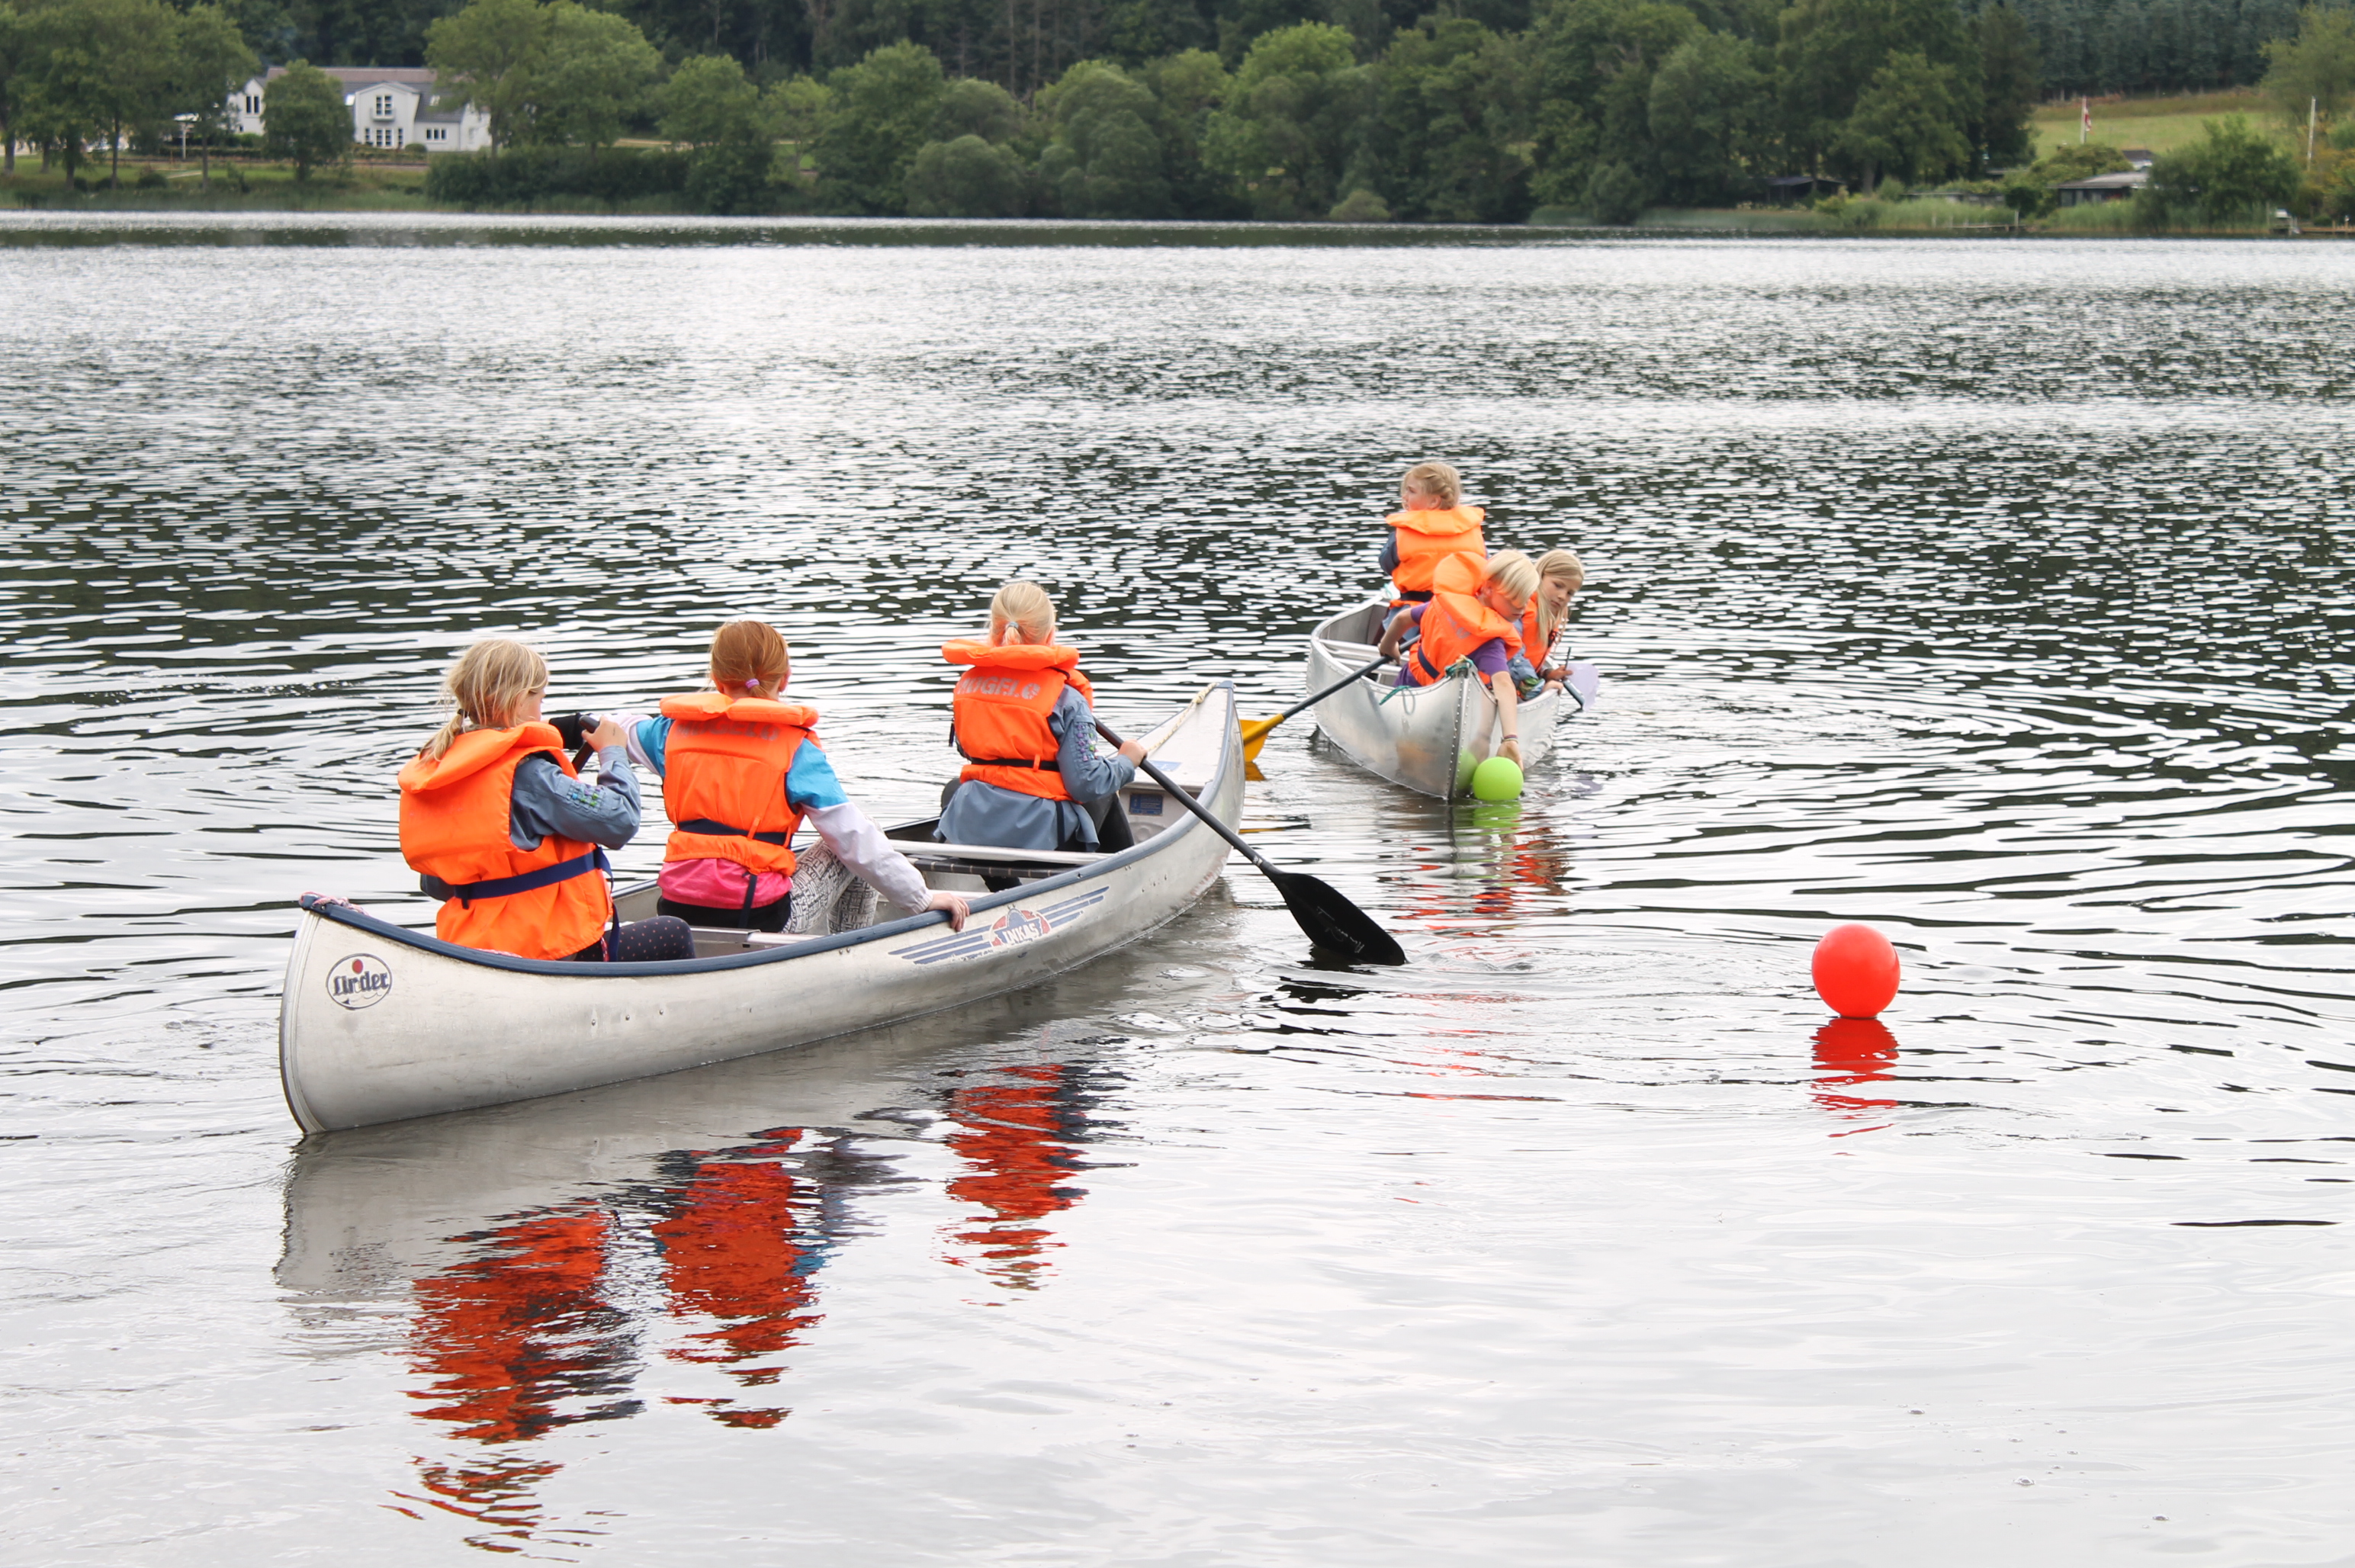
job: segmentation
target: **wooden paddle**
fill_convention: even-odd
[[[1355,681],[1371,674],[1391,661],[1387,657],[1380,657],[1275,716],[1245,723],[1241,727],[1244,755],[1248,763],[1255,760],[1268,734],[1286,719],[1295,716],[1348,686]]]
[[[1361,963],[1403,965],[1406,957],[1394,938],[1338,891],[1313,875],[1279,870],[1148,759],[1138,766],[1171,797],[1243,855],[1274,884],[1296,923],[1314,944]],[[1094,730],[1114,747],[1124,744],[1120,737],[1099,720]]]

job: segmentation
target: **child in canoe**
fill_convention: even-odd
[[[1467,662],[1476,677],[1490,686],[1501,714],[1503,738],[1499,753],[1520,764],[1517,687],[1508,666],[1520,645],[1519,623],[1539,585],[1538,567],[1520,552],[1508,549],[1476,565],[1460,556],[1443,562],[1434,573],[1433,597],[1427,604],[1411,606],[1393,618],[1384,631],[1379,650],[1384,656],[1401,659],[1397,687],[1422,687],[1438,684],[1458,662]],[[1420,640],[1401,656],[1400,644],[1412,631]]]
[[[1560,549],[1549,551],[1536,561],[1539,583],[1519,624],[1521,650],[1508,661],[1521,698],[1534,697],[1544,686],[1561,687],[1568,679],[1567,661],[1555,659],[1555,646],[1566,623],[1569,602],[1583,584],[1582,564],[1573,552]]]
[[[1461,504],[1461,482],[1456,470],[1444,463],[1426,462],[1409,468],[1401,481],[1400,509],[1386,519],[1392,532],[1380,555],[1380,566],[1391,578],[1395,592],[1394,605],[1426,603],[1432,598],[1433,574],[1440,561],[1461,554],[1476,563],[1487,555],[1482,528],[1484,509]]]
[[[629,756],[662,778],[666,810],[673,825],[659,880],[658,911],[700,926],[779,932],[787,921],[795,857],[790,840],[805,817],[837,859],[902,910],[945,912],[953,930],[962,930],[969,905],[954,893],[930,891],[920,873],[845,794],[814,733],[816,709],[783,699],[790,673],[789,647],[780,634],[762,621],[743,620],[720,626],[711,641],[709,688],[664,699],[657,716],[623,718]]]
[[[604,850],[629,844],[641,823],[641,803],[619,725],[605,718],[587,734],[600,759],[600,780],[593,787],[580,781],[557,730],[541,719],[549,670],[538,652],[511,639],[488,639],[467,648],[444,680],[456,712],[399,774],[400,848],[428,894],[443,901],[436,920],[437,935],[456,944],[539,959],[640,961],[693,958],[692,934],[684,922],[660,919],[614,925]]]
[[[968,667],[953,697],[953,741],[967,761],[945,802],[936,835],[943,842],[1036,849],[1088,851],[1125,848],[1132,840],[1115,796],[1132,779],[1145,749],[1132,741],[1109,758],[1095,752],[1091,685],[1078,668],[1079,652],[1056,643],[1056,604],[1039,584],[1017,581],[1003,587],[992,600],[987,636],[950,642],[942,650],[950,664]]]

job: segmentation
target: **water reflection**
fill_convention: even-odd
[[[1080,1072],[1064,1063],[1010,1068],[998,1082],[957,1088],[948,1097],[948,1113],[959,1129],[948,1136],[947,1144],[967,1165],[968,1172],[947,1184],[950,1197],[985,1210],[986,1215],[954,1231],[950,1263],[975,1267],[1001,1289],[1036,1289],[1047,1275],[1045,1252],[1059,1245],[1042,1221],[1073,1204],[1083,1192],[1067,1180],[1081,1166],[1076,1147],[1087,1137],[1087,1097]]]
[[[1813,1038],[1815,1064],[1819,1074],[1814,1097],[1817,1104],[1845,1118],[1855,1119],[1897,1109],[1898,1100],[1872,1098],[1829,1091],[1892,1080],[1899,1053],[1898,1040],[1879,1019],[1835,1018],[1817,1029]]]

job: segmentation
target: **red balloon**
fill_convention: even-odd
[[[1812,975],[1815,987],[1823,1001],[1844,1019],[1874,1019],[1896,997],[1900,983],[1899,956],[1888,939],[1869,926],[1851,923],[1835,928],[1820,940],[1813,955]]]

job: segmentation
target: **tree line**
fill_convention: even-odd
[[[694,147],[705,206],[879,215],[1519,221],[1540,205],[1630,215],[1646,204],[1723,204],[1756,196],[1768,175],[1820,168],[1859,185],[1969,177],[2026,158],[2039,77],[2033,34],[2009,5],[1966,15],[1953,0],[1540,0],[1524,27],[1503,29],[1475,15],[1424,16],[1400,26],[1377,12],[1361,28],[1302,19],[1258,32],[1236,51],[1201,48],[1060,58],[1042,24],[1028,90],[957,68],[926,42],[900,37],[820,76],[789,73],[762,80],[732,54],[702,52],[671,63],[634,23],[564,0],[474,0],[426,27],[425,61],[486,111],[500,152],[610,144],[634,124]],[[442,176],[442,194],[492,175]]]
[[[567,0],[474,0],[423,23],[421,52],[443,86],[488,115],[494,155],[435,159],[428,194],[467,205],[515,205],[568,191],[615,199],[682,191],[702,210],[939,216],[1518,221],[1548,206],[1625,222],[1647,205],[1717,206],[1758,197],[1769,175],[1817,171],[1859,188],[1979,178],[2030,158],[2029,117],[2047,73],[2031,0],[1451,0],[1450,13],[1401,20],[1376,0],[1318,0],[1332,20],[1284,19],[1294,0],[1251,0],[1258,11],[1196,12],[1190,0],[1122,0],[1141,9],[1055,10],[1050,0],[1002,0],[970,14],[903,5],[900,36],[821,73],[753,67],[721,48],[678,55],[626,15]],[[210,115],[254,59],[237,13],[210,3],[176,10],[164,0],[0,0],[0,112],[70,160],[83,143],[152,130],[172,111]],[[305,66],[271,83],[270,136],[288,156],[331,157],[351,134],[334,82]],[[2318,39],[2353,16],[2343,5],[2301,14]],[[684,147],[679,155],[614,147],[625,136],[654,134]],[[2261,67],[2275,71],[2292,43],[2277,37],[2258,50]],[[1007,27],[1028,17],[1028,54],[1012,59]],[[706,0],[709,36],[725,33],[723,0]]]

